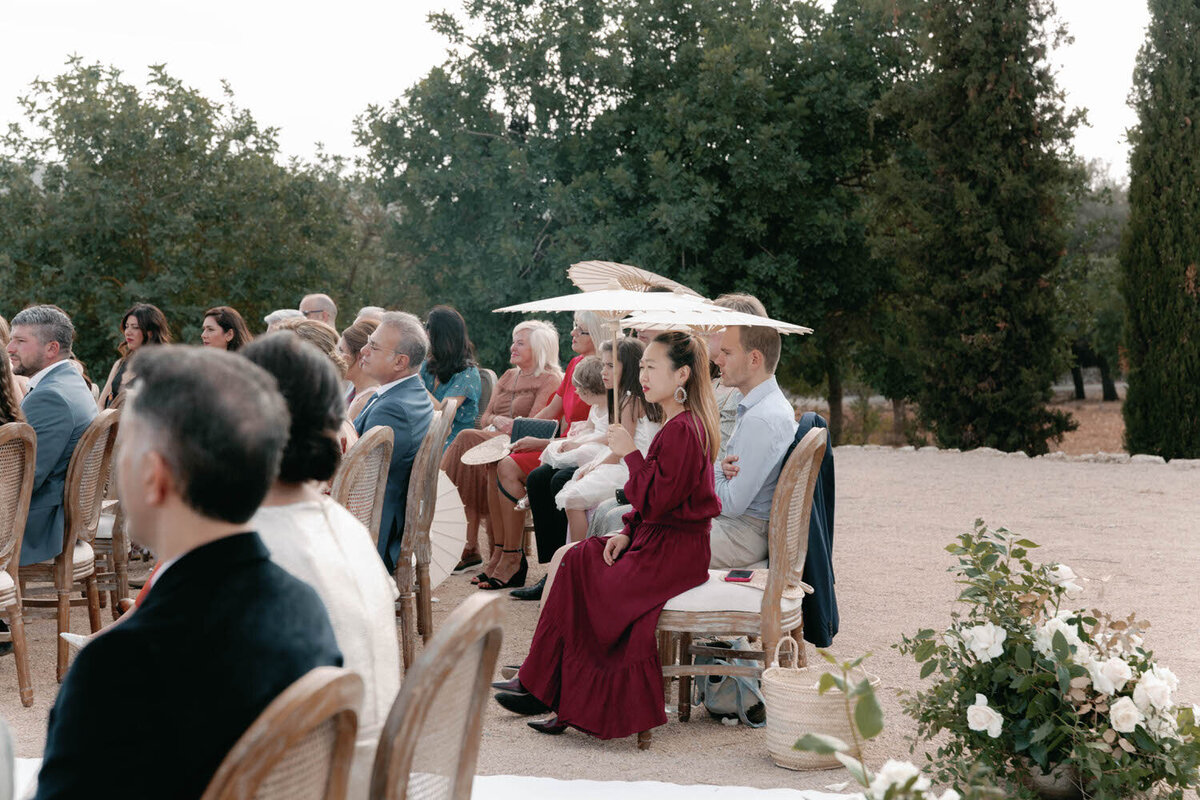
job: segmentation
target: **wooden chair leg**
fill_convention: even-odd
[[[789,633],[797,643],[798,647],[798,652],[797,663],[795,666],[803,668],[808,666],[806,651],[806,643],[802,636],[802,627],[793,630]]]
[[[428,644],[433,633],[431,588],[429,570],[428,565],[418,564],[416,569],[417,573],[417,623],[418,631],[422,637],[423,643]]]
[[[19,692],[22,705],[26,707],[33,706],[33,692],[30,676],[27,649],[21,605],[19,601],[8,608],[7,618],[16,665]]]
[[[416,626],[415,599],[411,591],[401,596],[401,648],[404,668],[406,672],[415,659],[415,641],[417,634]]]
[[[58,589],[57,618],[57,630],[58,634],[69,632],[70,604],[70,589]],[[68,665],[69,654],[68,645],[61,635],[56,636],[57,644],[57,659],[56,676],[59,683],[64,679]]]
[[[647,730],[638,733],[637,740],[637,746],[639,750],[648,750],[652,741],[652,731]]]
[[[85,579],[85,588],[87,596],[89,616],[89,621],[92,633],[98,632],[102,627],[102,623],[100,611],[100,594],[97,587],[97,581],[95,573]]]
[[[675,664],[675,658],[672,645],[675,643],[675,636],[672,632],[658,631],[658,646],[660,661],[660,666],[664,667]],[[664,703],[669,705],[670,699],[670,690],[672,679],[664,676],[663,681]]]
[[[687,675],[680,675],[678,689],[678,716],[681,721],[689,721],[692,699],[692,677]],[[679,664],[683,666],[691,666],[693,662],[691,652],[692,636],[688,633],[679,634]]]

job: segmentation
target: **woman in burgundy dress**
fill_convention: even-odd
[[[622,532],[611,537],[586,539],[566,552],[552,584],[528,654],[516,678],[493,686],[503,691],[495,697],[504,708],[527,715],[556,711],[552,718],[528,724],[542,733],[561,733],[568,725],[602,739],[620,738],[666,724],[662,673],[655,630],[660,612],[669,599],[708,580],[710,522],[722,509],[714,490],[713,465],[720,440],[715,400],[707,369],[708,355],[702,338],[674,332],[658,336],[647,348],[641,363],[641,379],[647,401],[661,404],[666,420],[643,459],[623,426],[610,426],[610,449],[625,459],[631,475],[623,490],[633,507]]]

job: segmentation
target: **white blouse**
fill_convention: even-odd
[[[347,798],[362,800],[367,797],[378,738],[400,687],[401,665],[395,621],[395,600],[400,595],[392,577],[385,569],[369,532],[349,511],[325,496],[320,500],[258,509],[249,524],[264,540],[274,561],[291,574],[311,585],[326,606],[345,667],[359,674],[364,680],[364,695]]]

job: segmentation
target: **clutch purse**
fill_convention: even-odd
[[[510,441],[515,442],[524,437],[530,437],[546,439],[552,439],[556,437],[559,423],[555,420],[521,417],[514,420],[511,431]]]

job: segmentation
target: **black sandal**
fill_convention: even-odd
[[[496,577],[482,576],[477,587],[482,590],[493,591],[511,588],[517,588],[524,587],[528,573],[528,560],[521,549],[515,550],[502,550],[506,553],[522,553],[520,566],[516,573],[505,583]]]

